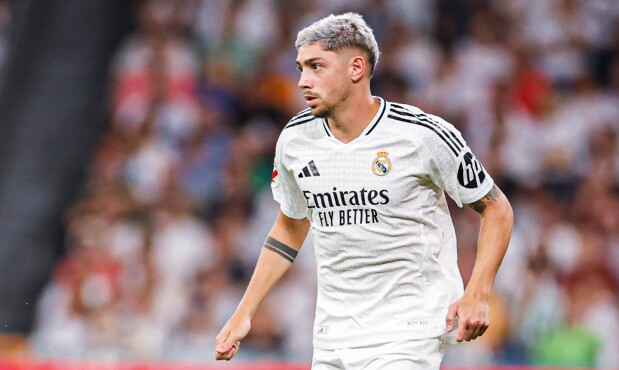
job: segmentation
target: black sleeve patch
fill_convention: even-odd
[[[457,176],[460,185],[466,188],[473,189],[479,187],[484,181],[486,177],[485,171],[483,167],[471,152],[468,152],[463,155],[459,165]]]

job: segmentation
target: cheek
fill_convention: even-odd
[[[333,75],[327,78],[325,85],[328,91],[338,95],[345,91],[347,86],[347,80],[345,75],[341,74],[336,74],[338,75]]]
[[[347,93],[349,89],[349,81],[343,73],[342,75],[338,76],[340,78],[333,78],[330,83],[331,83],[334,93],[335,91],[339,98],[343,95],[347,94]]]

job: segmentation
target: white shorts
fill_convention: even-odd
[[[442,338],[432,338],[428,339],[400,341],[380,345],[332,350],[314,348],[312,364],[312,370],[412,370],[416,369],[431,370],[439,370],[444,352],[444,344]]]

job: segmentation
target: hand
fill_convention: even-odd
[[[449,331],[453,330],[454,326],[455,317],[458,316],[458,326],[456,336],[456,341],[461,342],[464,340],[469,341],[483,335],[490,325],[489,314],[489,307],[487,301],[473,298],[463,297],[450,306],[446,319],[447,329]]]
[[[240,342],[248,333],[251,327],[249,318],[233,315],[216,337],[216,349],[215,356],[216,360],[230,360],[238,351],[240,347]]]

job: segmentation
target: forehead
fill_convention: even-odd
[[[319,58],[326,59],[331,59],[336,57],[337,53],[333,51],[325,51],[321,43],[316,42],[314,43],[301,45],[298,50],[296,62],[302,64],[306,61]]]

